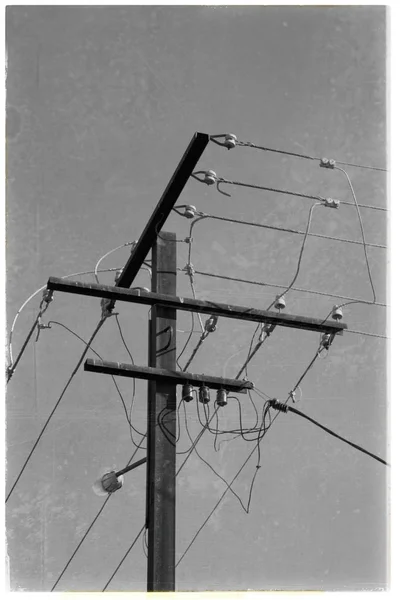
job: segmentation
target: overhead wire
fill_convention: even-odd
[[[279,188],[275,188],[267,186],[263,186],[255,184],[242,182],[234,180],[230,180],[222,177],[212,177],[217,186],[218,191],[224,195],[229,196],[231,195],[222,191],[220,187],[223,184],[263,191],[269,191],[275,193],[287,195],[304,199],[315,200],[323,202],[326,206],[329,199],[320,195],[312,194],[307,194]],[[362,208],[386,212],[388,212],[388,208],[362,204],[357,205]],[[206,183],[206,181],[198,177],[198,174],[207,173],[204,171],[199,171],[191,174],[192,177],[202,183]],[[342,205],[354,206],[354,204],[350,202],[340,200],[338,202]]]
[[[12,339],[13,335],[18,318],[25,307],[37,294],[47,289],[47,283],[38,289],[26,299],[18,310],[13,320],[10,330],[8,341],[8,351],[10,358],[11,363],[10,366],[11,368],[13,364]],[[92,269],[87,271],[82,271],[62,276],[61,279],[65,279],[71,277],[89,274],[93,274],[94,270]],[[102,272],[115,272],[121,269],[118,267],[112,267],[114,268],[104,269],[98,270],[97,273]]]
[[[309,154],[292,152],[264,146],[249,142],[236,139],[235,141],[235,145],[243,147],[249,147],[254,149],[258,149],[263,151],[296,157],[314,161],[321,161],[323,157],[317,157]],[[338,164],[369,170],[388,172],[388,169],[374,166],[345,162],[336,160],[335,162]],[[225,143],[217,142],[215,138],[226,137],[227,134],[221,134],[214,136],[210,136],[210,140],[218,145],[227,147]]]
[[[196,532],[190,543],[188,545],[178,561],[175,566],[176,568],[180,564],[197,538],[208,522],[222,501],[228,491],[227,487],[205,520]],[[317,353],[309,364],[306,368],[305,371],[298,381],[298,382],[291,392],[289,393],[285,404],[287,404],[289,400],[292,396],[293,390],[297,389],[306,374],[307,374],[317,358],[318,350]],[[234,477],[230,482],[230,487],[231,487],[249,461],[251,457],[258,448],[259,451],[259,445],[257,444],[252,450]],[[272,426],[273,423],[279,415],[278,411],[272,419],[268,429]],[[256,389],[255,390],[256,393],[260,393]]]
[[[138,447],[136,443],[132,437],[132,430],[138,434],[146,437],[146,435],[140,432],[133,426],[132,421],[131,414],[128,415],[128,410],[126,406],[125,401],[114,375],[110,375],[122,403],[127,421],[130,428],[130,434],[131,440],[134,446]],[[50,328],[53,323],[64,328],[82,342],[82,343],[87,344],[87,342],[73,330],[64,324],[57,321],[52,320],[47,323]],[[100,360],[103,360],[102,356],[90,345],[89,348]],[[140,447],[140,449],[145,449],[147,448]]]
[[[208,277],[231,281],[264,287],[271,287],[285,289],[285,285],[267,282],[263,282],[234,277],[230,276],[202,271],[196,269],[196,274]],[[370,301],[337,294],[302,288],[292,286],[291,290],[305,293],[346,300],[363,303],[376,306],[387,307],[388,304],[376,302],[374,303]],[[184,272],[185,268],[179,268],[180,271]]]
[[[290,291],[296,281],[299,274],[303,255],[306,243],[311,225],[313,212],[316,206],[322,205],[322,202],[315,202],[311,207],[309,211],[306,229],[302,242],[299,255],[297,261],[296,271],[289,285],[285,288],[283,292],[278,295],[277,298],[270,303],[266,310],[268,311],[275,303],[279,299],[289,291]],[[237,374],[236,378],[239,378],[245,369],[247,374],[247,367],[250,362],[269,336],[268,335],[263,338],[260,338],[253,352],[252,346],[255,338],[255,336],[262,325],[258,324],[253,334],[249,349],[248,355],[245,362]]]

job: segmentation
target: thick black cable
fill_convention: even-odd
[[[387,466],[391,466],[387,462],[378,456],[368,451],[364,448],[346,439],[320,423],[302,412],[290,406],[286,406],[284,412],[290,411],[300,416],[309,421],[337,439],[339,439],[352,447],[373,458],[378,461]]]
[[[228,487],[223,493],[218,501],[206,519],[197,531],[195,535],[175,566],[177,567],[183,559],[196,539],[211,517],[221,502],[228,491]],[[258,445],[256,445],[251,452],[246,460],[243,464],[230,483],[230,486],[232,486],[234,482],[240,474],[251,457],[258,447]],[[317,355],[311,360],[311,363],[307,367],[304,373],[300,378],[299,381],[288,396],[286,400],[285,405],[286,405],[291,397],[291,393],[297,388],[299,384],[302,380],[305,375],[310,369],[312,365],[315,362]],[[279,411],[270,421],[270,425],[268,426],[268,430],[272,425],[279,415]],[[257,392],[258,394],[257,390],[253,390]]]
[[[92,335],[87,345],[78,362],[59,397],[54,407],[46,421],[35,443],[23,465],[11,489],[6,498],[6,504],[9,499],[18,482],[24,471],[32,455],[38,444],[50,421],[52,417],[59,405],[74,376],[75,376],[89,349],[90,345],[100,329],[106,319],[104,318],[105,317],[101,318]]]

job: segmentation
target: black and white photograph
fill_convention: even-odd
[[[391,456],[389,379],[390,307],[389,278],[390,247],[389,58],[390,7],[382,4],[325,5],[11,4],[5,7],[5,472],[5,587],[8,592],[110,592],[389,592],[391,587]]]

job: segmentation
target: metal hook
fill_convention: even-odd
[[[231,197],[231,194],[227,193],[220,189],[220,184],[225,182],[220,180],[216,183],[216,187],[218,191],[219,192],[223,195],[226,196]]]

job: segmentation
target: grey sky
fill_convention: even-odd
[[[270,147],[368,165],[385,166],[386,137],[385,7],[37,7],[10,7],[7,11],[7,98],[8,324],[26,298],[53,276],[93,269],[99,257],[114,247],[138,238],[194,131],[235,133],[239,138]],[[292,414],[280,416],[261,442],[261,466],[254,485],[250,515],[245,514],[234,497],[228,494],[177,570],[177,590],[234,589],[376,589],[386,586],[386,468]],[[8,545],[13,589],[49,591],[103,502],[91,492],[92,482],[107,468],[122,467],[134,452],[122,405],[109,378],[79,371],[8,503]],[[386,453],[386,340],[349,333],[336,339],[326,358],[318,360],[301,386],[300,410],[381,457]],[[53,325],[30,344],[10,384],[7,397],[8,488],[12,483],[84,347],[61,326]],[[196,227],[192,262],[196,270],[285,285],[294,277],[301,236],[205,220]],[[57,587],[59,591],[100,591],[144,522],[145,469],[126,475],[124,488],[113,496]],[[353,201],[343,172],[319,169],[318,163],[244,148],[229,151],[210,144],[198,166],[230,179]],[[192,180],[179,200],[211,214],[305,230],[310,202],[296,198],[231,186],[231,199]],[[296,287],[371,300],[372,295],[362,247],[309,237]],[[284,400],[318,348],[318,334],[277,329],[249,366],[249,378],[268,395]],[[177,557],[182,553],[223,492],[224,484],[194,455],[177,480]],[[245,358],[254,327],[250,324],[222,321],[194,360],[193,371],[234,377]],[[198,297],[263,308],[280,291],[195,275]],[[101,314],[98,300],[57,294],[44,319],[62,322],[88,340]],[[342,204],[338,211],[316,206],[311,232],[360,241],[361,233],[356,208]],[[225,443],[215,453],[211,434],[199,443],[199,453],[230,481],[254,446],[239,439]],[[138,365],[147,362],[147,310],[119,304],[118,311],[126,340]],[[140,539],[111,583],[110,591],[145,590],[146,561]],[[385,173],[347,168],[360,204],[386,206]],[[385,335],[385,308],[354,304],[344,308],[344,319],[352,330]],[[293,291],[287,295],[287,312],[325,318],[336,299]],[[106,360],[129,361],[113,318],[108,321],[93,345]],[[385,212],[361,209],[366,238],[369,243],[386,244]],[[378,302],[385,303],[386,250],[370,247],[368,254]],[[13,338],[16,355],[39,307],[38,295],[22,313]],[[145,431],[146,385],[138,381],[134,417],[135,428]],[[254,456],[234,486],[246,504],[255,464]],[[163,229],[187,237],[189,222],[173,215]],[[238,409],[231,402],[220,418],[225,429],[238,427]],[[107,258],[103,267],[122,267],[129,254],[129,247]],[[187,407],[192,435],[200,429],[194,404]],[[181,295],[190,295],[189,279],[182,273],[177,281]],[[187,244],[179,243],[178,265],[186,266]],[[254,410],[242,400],[247,426],[254,422]],[[121,379],[120,387],[129,405],[132,384]],[[181,314],[178,329],[190,330],[190,316]],[[185,450],[190,443],[183,430],[178,450]],[[150,285],[144,270],[137,279],[139,285]],[[101,280],[111,284],[114,275],[104,274]],[[263,400],[254,396],[260,411]],[[180,348],[187,336],[180,333]]]

